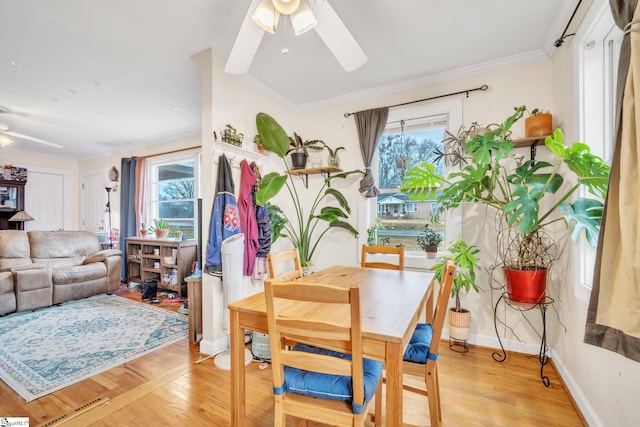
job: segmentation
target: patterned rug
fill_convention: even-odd
[[[186,316],[116,296],[98,295],[93,297],[31,312],[17,313],[0,319],[0,378],[27,401],[33,400],[185,338],[188,333],[188,320]]]

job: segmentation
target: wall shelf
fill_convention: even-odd
[[[308,175],[320,174],[326,179],[330,177],[332,173],[338,173],[344,171],[341,169],[336,167],[330,166],[326,166],[324,167],[312,168],[296,169],[292,169],[289,171],[290,175],[295,176],[300,176],[303,180],[305,186],[308,190]],[[330,187],[330,184],[327,185]]]
[[[544,135],[524,138],[512,140],[513,147],[515,148],[530,147],[530,158],[533,162],[535,159],[537,147],[540,141],[544,141],[547,136],[551,136],[553,134],[546,134]]]

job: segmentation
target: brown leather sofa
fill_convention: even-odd
[[[84,298],[98,294],[119,290],[122,264],[122,251],[113,249],[102,250],[96,233],[81,231],[35,231],[1,230],[0,235],[0,314],[29,310]]]

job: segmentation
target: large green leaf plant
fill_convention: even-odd
[[[421,200],[435,197],[442,210],[458,207],[462,203],[479,203],[498,210],[504,217],[507,227],[515,233],[517,242],[513,246],[517,248],[515,256],[502,259],[506,267],[520,269],[534,269],[541,266],[535,264],[542,258],[531,245],[535,242],[540,242],[544,227],[554,222],[564,220],[573,240],[577,241],[583,230],[587,240],[592,246],[596,246],[603,212],[603,202],[607,189],[610,168],[599,156],[592,154],[587,144],[575,143],[570,147],[565,145],[563,133],[558,129],[545,139],[545,145],[557,160],[554,164],[544,161],[525,160],[513,152],[514,146],[511,140],[511,128],[522,116],[526,109],[525,105],[519,107],[502,123],[482,128],[475,123],[468,129],[463,128],[455,135],[449,133],[444,142],[444,151],[438,154],[450,165],[458,168],[447,176],[437,174],[432,164],[424,163],[410,170],[403,181],[401,188],[410,198]],[[571,201],[582,184],[594,198],[579,197]],[[565,185],[565,169],[560,167],[564,164],[576,180],[574,185]],[[555,195],[551,203],[542,203],[543,197]],[[548,245],[540,245],[541,250],[548,249]]]
[[[260,112],[256,117],[256,124],[260,137],[265,148],[282,159],[287,172],[281,174],[273,171],[262,178],[261,187],[256,194],[256,204],[265,205],[280,192],[283,187],[287,189],[293,203],[293,212],[287,212],[276,205],[270,203],[268,207],[271,226],[272,243],[281,237],[287,238],[298,249],[303,266],[312,265],[311,261],[320,241],[327,233],[331,229],[339,228],[344,229],[357,237],[358,232],[347,220],[351,212],[347,198],[338,190],[330,187],[331,180],[344,179],[353,174],[362,174],[362,171],[356,170],[332,175],[326,178],[311,204],[303,204],[300,199],[298,191],[286,160],[286,155],[290,148],[290,138],[278,122],[268,114]]]

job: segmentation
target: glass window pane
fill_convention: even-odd
[[[443,175],[444,169],[443,162],[435,162],[438,151],[442,151],[444,138],[447,122],[440,116],[437,121],[432,121],[421,128],[417,125],[411,126],[410,131],[403,132],[399,129],[394,129],[383,136],[378,146],[379,162],[379,185],[380,193],[377,199],[378,206],[377,211],[383,226],[377,233],[378,237],[378,243],[389,245],[403,245],[409,254],[419,255],[422,250],[417,243],[417,237],[427,222],[430,228],[444,235],[444,222],[433,222],[432,217],[434,200],[427,200],[420,202],[410,199],[400,191],[399,187],[406,172],[415,166],[423,162],[434,162],[437,172]],[[444,247],[444,239],[440,246]]]

